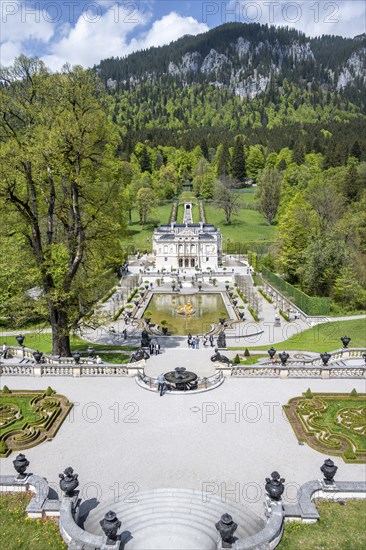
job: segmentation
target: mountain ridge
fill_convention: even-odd
[[[317,84],[325,91],[347,92],[347,88],[354,88],[352,95],[353,100],[357,91],[366,86],[366,34],[359,35],[353,39],[327,35],[317,38],[311,38],[299,31],[285,27],[277,27],[257,24],[227,23],[204,33],[194,36],[187,35],[167,45],[136,52],[122,58],[110,58],[102,61],[95,68],[107,87],[120,89],[148,81],[175,81],[184,86],[190,86],[199,83],[209,84],[219,87],[226,87],[241,97],[253,98],[261,94],[273,83],[278,87],[287,79],[302,87]],[[364,109],[365,103],[361,97],[357,97],[357,104]]]

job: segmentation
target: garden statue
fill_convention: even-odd
[[[150,355],[144,350],[142,349],[140,349],[133,354],[132,354],[129,362],[131,363],[138,362],[144,359],[149,359]]]
[[[231,515],[227,514],[223,514],[220,519],[220,521],[215,524],[216,529],[218,530],[222,540],[222,548],[232,548],[232,544],[237,539],[232,536],[236,530],[238,526],[233,520]]]
[[[104,518],[100,522],[103,531],[107,538],[107,545],[110,544],[110,545],[114,544],[117,540],[117,531],[121,526],[121,522],[113,511],[110,511],[105,514]]]
[[[145,329],[142,331],[141,338],[141,347],[144,348],[148,348],[150,344],[150,338],[148,333]]]
[[[217,347],[220,348],[226,348],[226,338],[224,330],[220,331],[220,332],[218,336],[217,343]]]
[[[215,349],[215,354],[211,357],[211,361],[214,362],[219,362],[232,366],[232,361],[227,357],[221,354],[220,353],[216,347]]]

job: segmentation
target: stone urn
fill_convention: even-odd
[[[79,483],[78,478],[78,474],[73,474],[74,471],[72,467],[67,467],[64,471],[64,473],[59,475],[60,480],[59,485],[61,489],[67,497],[72,497],[76,488],[78,487]]]
[[[244,317],[245,313],[241,311],[240,313],[239,311],[239,318],[242,320]]]
[[[110,511],[105,514],[104,518],[100,522],[103,531],[107,538],[107,544],[114,544],[117,540],[117,531],[121,526],[121,522],[113,511]]]
[[[39,364],[43,355],[43,353],[38,350],[37,349],[34,353],[33,351],[33,355],[36,362],[37,363]]]
[[[324,463],[320,469],[324,476],[324,481],[326,484],[330,484],[334,483],[334,479],[333,479],[336,473],[338,468],[331,459],[327,458],[324,462]]]
[[[74,360],[76,364],[79,364],[81,358],[81,354],[79,352],[75,352],[71,355],[73,355]]]
[[[92,346],[89,346],[87,349],[88,357],[90,358],[94,356],[95,350]]]
[[[276,348],[275,350],[272,346],[268,351],[267,353],[269,354],[271,360],[272,358],[273,360],[275,353],[276,355]]]
[[[222,548],[232,548],[233,539],[233,535],[236,530],[238,526],[233,520],[231,515],[227,514],[223,514],[220,519],[220,521],[215,524],[216,529],[218,530],[222,540]]]
[[[233,297],[234,293],[233,291],[229,291],[228,293],[231,299]]]
[[[285,365],[289,357],[289,354],[286,352],[284,351],[280,353],[279,356],[282,365]]]
[[[26,458],[24,454],[19,454],[13,462],[14,467],[16,471],[18,474],[17,479],[21,480],[26,478],[25,470],[26,470],[30,463],[29,462]]]
[[[20,347],[21,345],[22,347],[25,337],[23,335],[20,334],[16,336],[16,339]]]
[[[284,478],[280,478],[280,474],[275,471],[271,473],[271,478],[266,478],[265,488],[270,498],[274,500],[280,500],[282,495],[284,491],[284,484],[285,480]]]
[[[349,343],[350,343],[351,339],[350,337],[345,336],[341,338],[342,344],[343,344],[343,348],[347,348]]]
[[[326,353],[320,354],[320,356],[321,358],[324,366],[326,366],[328,363],[331,357],[331,356],[328,352],[324,352]]]
[[[237,306],[238,300],[237,299],[233,299],[232,301],[234,306]]]

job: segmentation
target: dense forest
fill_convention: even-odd
[[[277,152],[284,147],[289,146],[338,158],[339,165],[346,161],[352,143],[358,139],[363,150],[366,144],[365,130],[366,34],[353,39],[331,36],[310,39],[295,29],[269,27],[264,25],[232,23],[223,25],[201,35],[184,37],[169,45],[135,53],[126,57],[103,60],[95,70],[103,81],[109,94],[109,111],[113,121],[119,126],[123,140],[122,149],[127,159],[137,142],[148,142],[151,146],[168,145],[192,149],[206,140],[208,146],[217,147],[222,140],[230,141],[239,133],[244,135],[247,145],[259,144]]]

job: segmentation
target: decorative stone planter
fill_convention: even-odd
[[[284,484],[285,480],[284,478],[280,478],[280,474],[275,471],[271,473],[271,478],[266,478],[266,483],[265,488],[270,498],[277,501],[280,499],[284,491]]]
[[[326,484],[330,484],[334,483],[334,479],[333,479],[336,473],[338,468],[331,459],[327,458],[324,462],[324,463],[320,469],[324,476],[324,481]]]
[[[324,352],[326,353],[320,354],[320,356],[321,358],[324,366],[326,366],[328,363],[331,357],[331,356],[328,352]]]
[[[19,454],[13,462],[14,467],[16,471],[18,474],[17,478],[18,480],[22,480],[26,478],[25,472],[30,463],[29,462],[26,458],[24,454]]]
[[[73,474],[74,471],[72,467],[67,467],[64,471],[64,473],[59,475],[60,480],[59,485],[61,489],[67,497],[72,497],[76,488],[78,487],[79,483],[78,478],[78,474]]]

